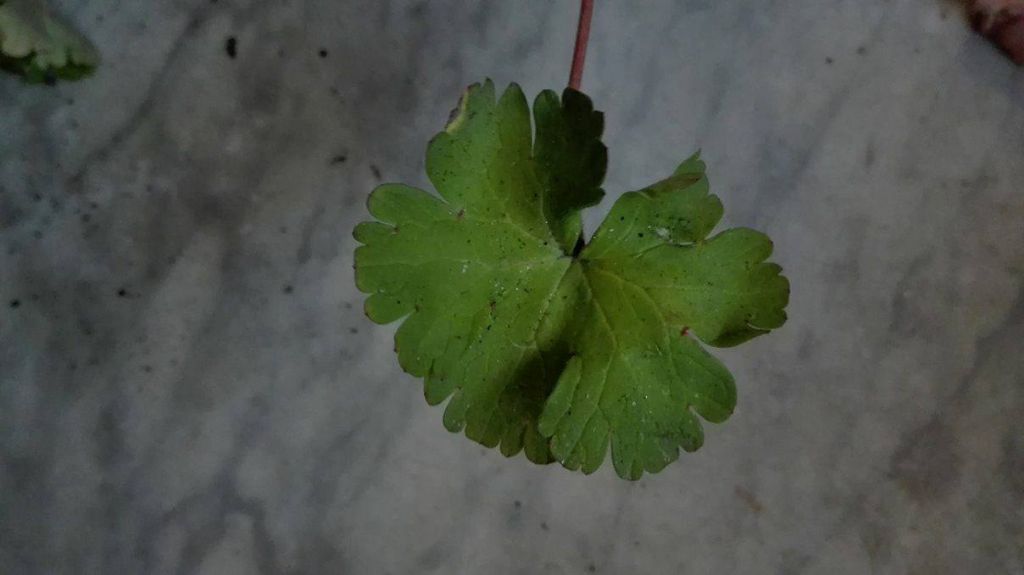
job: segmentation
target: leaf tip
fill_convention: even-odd
[[[674,172],[674,176],[686,175],[703,176],[706,171],[706,164],[701,158],[702,150],[698,149],[696,152],[682,162],[679,165]]]

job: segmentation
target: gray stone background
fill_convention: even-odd
[[[485,77],[522,83],[528,95],[565,84],[576,17],[576,2],[66,0],[56,5],[95,41],[105,61],[93,79],[49,89],[0,80],[0,573],[32,573],[828,573],[1024,573],[1024,73],[967,30],[955,5],[942,0],[598,1],[584,87],[606,114],[610,162],[606,201],[587,218],[591,229],[617,195],[661,177],[699,146],[726,207],[726,223],[768,231],[793,287],[787,326],[738,349],[717,351],[738,378],[740,406],[727,424],[709,427],[704,449],[634,484],[617,479],[609,464],[589,477],[502,456],[442,430],[440,410],[424,404],[419,383],[401,372],[392,353],[393,326],[373,326],[363,317],[352,277],[352,226],[366,217],[363,198],[381,180],[425,185],[424,144],[443,124],[464,85]],[[229,37],[237,38],[234,59],[224,50]]]

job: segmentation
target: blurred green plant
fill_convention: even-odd
[[[18,75],[26,82],[52,84],[59,80],[76,80],[87,76],[95,69],[99,59],[96,51],[87,39],[53,15],[43,0],[0,0],[0,69]]]

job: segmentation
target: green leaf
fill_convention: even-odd
[[[561,95],[542,91],[533,105],[536,136],[532,134],[528,104],[514,83],[497,99],[491,81],[469,87],[447,128],[429,143],[426,172],[440,197],[401,184],[384,184],[371,193],[368,206],[376,220],[356,226],[356,286],[368,295],[367,316],[381,324],[405,318],[394,339],[401,367],[424,380],[426,400],[433,405],[445,401],[444,426],[510,456],[523,450],[532,462],[558,461],[568,468],[592,472],[601,466],[610,446],[616,472],[629,480],[659,470],[678,457],[679,448],[692,451],[701,446],[704,437],[698,415],[710,422],[723,422],[733,411],[737,395],[732,375],[700,345],[733,346],[784,324],[789,287],[778,265],[764,262],[773,250],[768,237],[743,227],[708,236],[723,215],[720,200],[709,193],[703,163],[696,155],[683,162],[671,176],[643,190],[622,195],[585,249],[578,250],[581,210],[599,201],[607,154],[599,140],[603,121],[586,96],[569,88]]]
[[[19,75],[28,83],[52,83],[58,79],[71,80],[82,78],[93,71],[98,61],[95,51],[86,39],[50,14],[43,0],[0,0],[0,69]]]

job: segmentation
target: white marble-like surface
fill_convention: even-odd
[[[946,0],[599,1],[584,87],[606,113],[610,164],[604,210],[621,191],[650,183],[700,146],[731,225],[751,225],[769,232],[793,288],[788,325],[743,347],[718,352],[739,380],[739,409],[725,426],[710,426],[704,449],[637,483],[622,482],[609,467],[589,477],[501,456],[443,430],[440,410],[424,404],[418,382],[400,372],[392,352],[393,327],[372,326],[363,316],[352,279],[352,226],[365,217],[364,197],[380,179],[424,185],[423,150],[466,84],[491,75],[500,85],[518,80],[529,94],[565,83],[577,9],[576,2],[390,2],[178,0],[64,2],[63,8],[97,43],[106,61],[94,79],[53,89],[0,78],[0,573],[439,573],[1024,573],[1024,78],[1024,74],[967,29]],[[224,53],[228,36],[237,37],[237,58]]]

